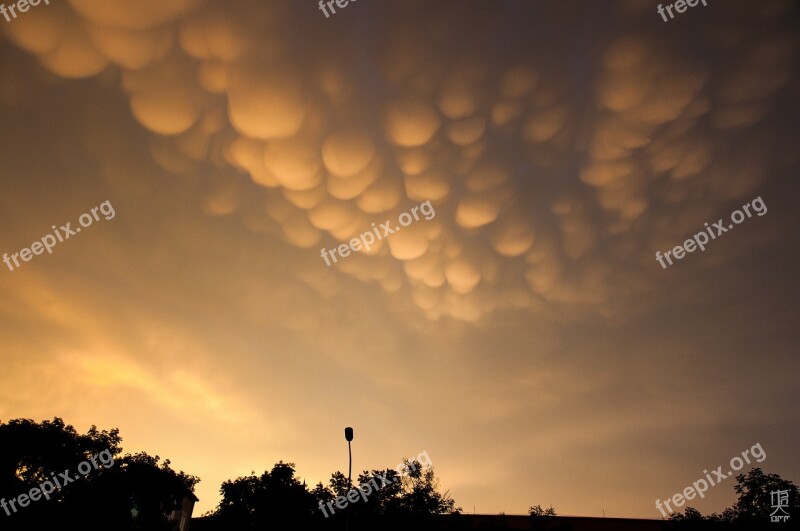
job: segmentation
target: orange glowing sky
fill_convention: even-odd
[[[221,482],[289,460],[310,486],[348,465],[342,428],[355,427],[353,471],[389,467],[427,450],[444,487],[467,512],[523,514],[531,504],[553,505],[559,514],[658,518],[653,500],[668,497],[758,442],[768,455],[761,468],[800,481],[798,396],[798,182],[799,3],[779,0],[709,2],[665,23],[647,0],[491,0],[361,0],[326,19],[312,0],[63,0],[31,9],[9,23],[0,17],[0,253],[14,253],[108,199],[116,212],[13,271],[0,263],[0,419],[62,417],[78,429],[119,427],[125,451],[147,450],[200,477],[198,514],[216,507]],[[320,254],[429,199],[437,214],[327,268]],[[758,196],[768,208],[665,270],[653,258]],[[704,512],[720,511],[734,501],[733,478],[693,505]]]

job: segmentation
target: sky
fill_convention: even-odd
[[[0,265],[0,420],[62,418],[79,430],[120,428],[125,452],[147,451],[200,478],[196,515],[215,509],[221,482],[289,461],[309,487],[348,467],[344,426],[354,427],[353,472],[389,467],[427,451],[441,485],[466,512],[523,514],[536,503],[566,515],[661,518],[654,502],[676,494],[758,443],[767,458],[750,465],[800,481],[798,390],[798,178],[799,60],[798,1],[710,0],[664,21],[653,1],[356,0],[326,16],[312,0],[60,0],[0,21],[0,250],[9,261]],[[326,254],[384,223],[390,229],[416,207],[427,214],[360,250]],[[706,513],[721,511],[736,500],[732,476],[688,504]]]

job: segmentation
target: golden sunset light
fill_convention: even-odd
[[[795,147],[800,117],[800,6],[796,0],[678,0],[669,5],[640,0],[336,0],[22,0],[6,3],[0,14],[0,210],[0,331],[0,448],[10,456],[40,452],[11,441],[11,420],[64,421],[80,433],[118,428],[122,454],[145,452],[198,479],[193,521],[224,506],[223,483],[289,463],[309,491],[349,465],[344,428],[353,426],[352,472],[383,470],[427,453],[440,487],[465,515],[528,515],[531,507],[554,508],[559,516],[661,520],[688,507],[719,514],[737,501],[735,476],[756,467],[787,481],[799,480],[798,346],[800,151]],[[720,465],[729,478],[693,499],[683,492]],[[14,500],[24,488],[0,477],[0,496]],[[35,514],[61,502],[43,499],[20,511]],[[656,506],[676,493],[687,499],[664,512]],[[24,461],[0,455],[0,476]]]

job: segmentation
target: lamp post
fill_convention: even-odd
[[[350,442],[353,440],[353,427],[345,427],[345,437],[348,442],[349,465],[348,472],[348,482],[350,486],[351,484],[352,457]]]
[[[350,444],[353,439],[353,427],[345,427],[345,439],[347,440],[348,444],[349,463],[348,470],[348,488],[352,488],[351,474],[352,470],[352,459],[351,444]],[[346,512],[346,531],[349,531],[349,509]]]

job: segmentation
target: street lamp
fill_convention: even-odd
[[[352,486],[351,480],[352,460],[351,446],[350,443],[353,439],[353,427],[345,427],[345,437],[348,442],[349,465],[348,472],[348,486]]]
[[[345,427],[345,439],[347,440],[348,444],[349,463],[348,470],[348,488],[351,489],[352,487],[351,475],[352,467],[352,459],[351,444],[350,444],[353,439],[353,427]],[[350,511],[348,509],[345,514],[346,522],[346,531],[349,531],[349,515]]]

